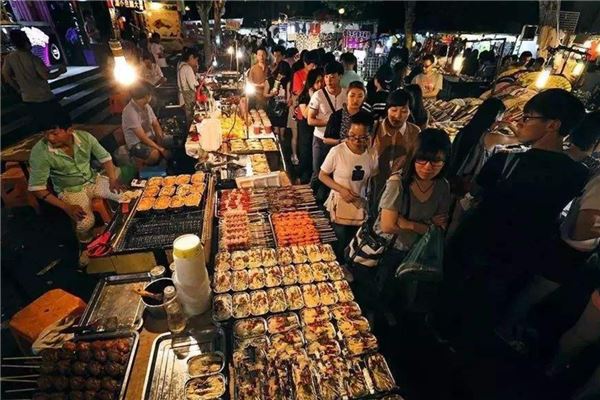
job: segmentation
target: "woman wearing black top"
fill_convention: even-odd
[[[366,89],[363,83],[359,81],[355,81],[350,83],[347,89],[347,97],[346,101],[341,109],[334,112],[330,117],[327,124],[324,135],[323,142],[330,146],[334,146],[346,139],[351,123],[351,117],[361,111],[366,95]]]
[[[303,89],[298,98],[298,106],[295,118],[297,120],[298,134],[298,157],[299,161],[298,170],[298,174],[301,184],[309,183],[312,173],[312,144],[314,127],[309,126],[307,121],[308,115],[308,104],[313,93],[319,90],[323,87],[323,70],[319,67],[308,72],[307,78]]]
[[[412,85],[407,85],[404,89],[411,94],[412,100],[410,104],[411,115],[408,121],[418,126],[422,130],[426,128],[428,124],[429,118],[429,113],[424,105],[422,92],[421,87],[415,84],[410,84]]]

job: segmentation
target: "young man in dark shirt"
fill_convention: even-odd
[[[471,316],[479,326],[485,325],[481,318],[493,318],[487,322],[495,323],[501,315],[510,293],[514,293],[534,274],[551,275],[561,268],[561,252],[557,250],[559,231],[558,219],[561,211],[584,187],[588,174],[586,168],[563,153],[562,146],[563,140],[586,114],[581,102],[571,94],[561,89],[549,89],[535,96],[525,105],[524,114],[518,125],[517,136],[521,143],[531,145],[531,149],[523,153],[512,154],[500,153],[493,156],[484,166],[476,181],[480,190],[480,202],[461,223],[455,234],[448,242],[445,263],[448,288],[458,296],[461,292],[469,294],[462,306],[478,308]]]

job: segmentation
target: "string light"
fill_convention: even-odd
[[[241,51],[242,50],[237,50],[236,54],[236,58],[239,59],[240,59],[244,56],[243,55]]]
[[[544,68],[539,74],[536,80],[535,85],[538,89],[541,89],[545,87],[549,79],[550,75],[551,72],[549,68]]]
[[[230,45],[227,49],[227,54],[232,55],[233,55],[234,51],[234,48],[231,46]]]
[[[345,9],[344,8],[340,8],[339,10],[338,8],[338,12],[341,16],[342,15],[345,13]]]

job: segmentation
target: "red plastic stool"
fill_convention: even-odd
[[[47,292],[14,315],[9,322],[9,327],[19,346],[23,353],[30,353],[32,345],[44,329],[60,320],[70,315],[82,313],[86,309],[86,304],[83,300],[60,289],[54,289]]]

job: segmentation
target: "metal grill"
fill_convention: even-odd
[[[137,217],[132,220],[123,243],[121,251],[147,250],[161,248],[170,248],[174,240],[179,236],[185,234],[192,233],[197,235],[201,233],[203,222],[203,212],[200,211],[184,213],[155,214],[147,217]]]

